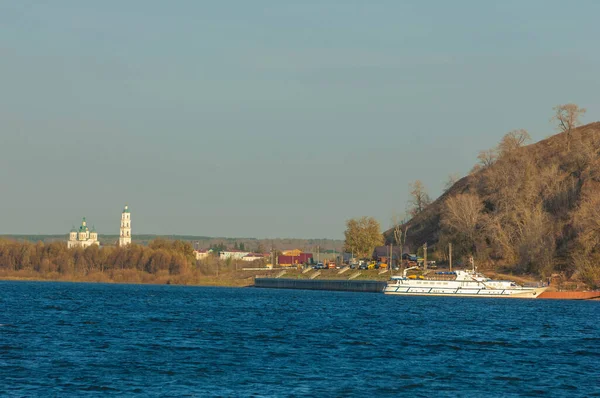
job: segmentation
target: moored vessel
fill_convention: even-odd
[[[471,297],[525,298],[536,298],[548,288],[546,287],[529,287],[521,286],[512,281],[504,280],[493,280],[473,270],[460,270],[448,272],[437,272],[424,278],[413,275],[407,276],[408,271],[418,267],[412,267],[403,271],[403,276],[392,276],[384,290],[384,294],[405,295]]]

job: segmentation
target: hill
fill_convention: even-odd
[[[465,260],[472,254],[481,268],[501,268],[506,271],[547,276],[557,273],[570,277],[574,274],[592,286],[600,286],[600,184],[600,122],[595,122],[526,146],[506,135],[496,149],[481,153],[480,162],[469,175],[459,180],[426,208],[401,227],[408,228],[406,246],[414,251],[425,243],[439,260],[447,259],[448,242],[453,244],[453,258]],[[384,233],[388,243],[393,240],[393,230]]]

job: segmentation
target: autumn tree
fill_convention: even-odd
[[[573,132],[573,129],[582,124],[580,118],[585,114],[586,110],[585,108],[581,108],[577,105],[570,102],[569,104],[559,105],[553,108],[555,113],[551,120],[557,124],[558,131],[565,134],[567,145],[567,151],[570,151]]]
[[[351,219],[346,222],[345,239],[345,243],[344,250],[347,252],[352,252],[360,258],[370,258],[375,247],[383,245],[384,239],[380,231],[380,224],[372,217],[365,217]]]
[[[465,250],[466,254],[474,254],[476,241],[477,240],[478,230],[482,228],[482,221],[484,217],[482,212],[483,208],[483,203],[477,194],[471,193],[465,193],[450,197],[444,202],[444,208],[441,220],[442,225],[449,234],[451,241],[460,246]]]
[[[499,155],[502,156],[508,154],[521,147],[531,140],[529,133],[524,129],[519,129],[511,131],[504,136],[498,145],[497,150]]]
[[[410,185],[411,190],[410,194],[411,198],[409,203],[411,206],[410,212],[413,217],[420,213],[431,203],[431,199],[425,190],[423,183],[419,180],[417,180]]]
[[[587,194],[580,203],[575,213],[574,220],[574,227],[578,233],[575,246],[570,254],[571,259],[574,267],[577,271],[581,280],[591,287],[596,288],[600,287],[600,199],[597,195]]]
[[[583,250],[587,253],[594,251],[600,251],[600,198],[595,195],[587,195],[581,202],[575,214],[574,221],[574,225],[578,232],[578,240]]]
[[[483,169],[487,168],[494,164],[496,162],[497,158],[497,152],[493,149],[488,149],[490,150],[486,150],[480,151],[477,157],[479,163]]]

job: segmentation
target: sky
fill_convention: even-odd
[[[555,133],[550,121],[553,106],[573,102],[588,109],[583,122],[600,121],[600,54],[598,50],[600,2],[592,0],[571,2],[544,0],[489,2],[476,1],[238,0],[208,1],[184,0],[24,1],[0,2],[0,234],[65,234],[84,217],[102,234],[117,234],[123,205],[130,205],[133,233],[270,238],[343,238],[346,219],[372,215],[387,229],[394,215],[406,212],[411,182],[421,180],[432,198],[439,197],[450,174],[465,176],[476,162],[477,152],[495,146],[507,131],[525,128],[536,142]]]

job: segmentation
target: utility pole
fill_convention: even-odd
[[[271,251],[271,267],[274,268],[275,268],[274,251],[272,246]]]
[[[425,242],[423,246],[424,252],[424,270],[427,270],[427,242]]]
[[[452,271],[452,243],[449,243],[449,270]]]
[[[390,272],[390,276],[392,273],[393,255],[393,245],[394,244],[390,243],[390,254],[388,262],[388,268]]]

